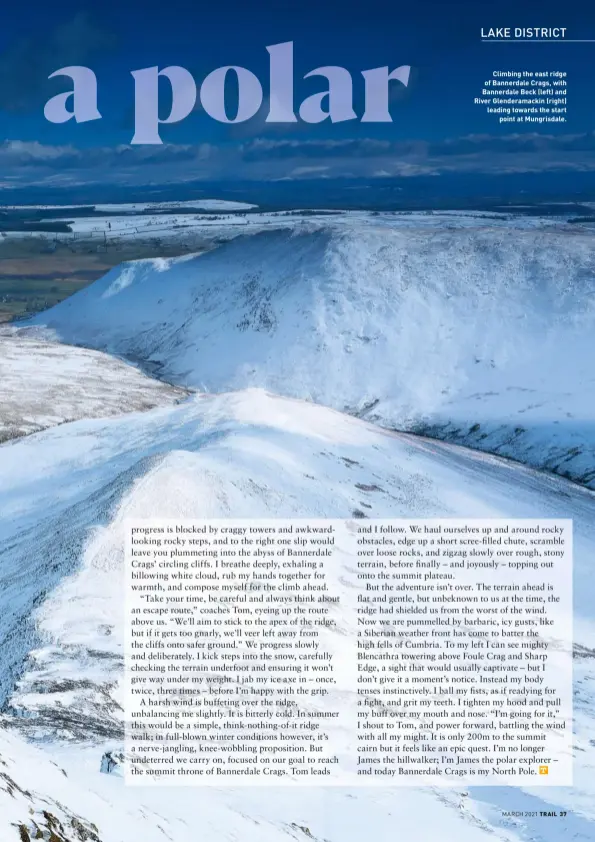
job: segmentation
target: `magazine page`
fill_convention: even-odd
[[[595,374],[595,11],[583,3],[523,2],[268,2],[36,2],[4,6],[0,47],[0,842],[419,842],[565,842],[595,839]]]

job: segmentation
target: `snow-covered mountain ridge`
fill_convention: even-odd
[[[512,810],[571,810],[569,840],[592,839],[595,749],[591,743],[594,702],[590,652],[595,644],[591,560],[595,543],[594,494],[566,481],[460,448],[392,433],[324,407],[250,390],[216,396],[195,396],[178,405],[115,418],[70,422],[0,447],[0,591],[3,595],[0,631],[0,675],[5,677],[2,700],[8,700],[0,744],[6,778],[0,779],[0,840],[19,842],[20,824],[33,840],[47,813],[61,822],[66,842],[77,842],[78,822],[102,842],[129,842],[131,836],[147,842],[193,842],[198,828],[207,842],[240,838],[278,842],[357,842],[368,831],[380,842],[390,842],[398,825],[406,842],[425,842],[436,835],[448,842],[554,842],[538,820],[506,818],[501,813]],[[570,517],[574,518],[576,639],[579,645],[576,669],[575,787],[571,790],[447,790],[311,790],[281,794],[274,790],[126,790],[120,777],[100,773],[102,753],[119,747],[122,735],[122,522],[129,517],[386,517],[454,516],[477,517]],[[342,570],[331,571],[334,587],[341,588]],[[24,742],[22,736],[41,742],[38,748]]]
[[[592,232],[551,223],[486,221],[478,217],[445,216],[439,221],[414,215],[380,220],[344,214],[340,222],[315,222],[240,236],[203,255],[123,264],[90,286],[28,323],[49,328],[63,341],[106,350],[138,362],[167,381],[212,393],[254,386],[344,410],[392,428],[422,432],[524,461],[595,487],[594,371],[591,362],[595,348],[595,241]]]

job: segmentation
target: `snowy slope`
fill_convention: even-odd
[[[0,837],[3,842],[31,842],[40,838],[56,842],[236,842],[359,842],[369,834],[379,842],[393,841],[396,827],[407,842],[428,842],[429,837],[460,842],[519,842],[523,837],[512,827],[492,828],[474,810],[474,806],[459,792],[445,793],[441,796],[428,790],[409,790],[407,799],[396,797],[394,790],[303,790],[299,793],[280,790],[198,790],[171,789],[150,792],[124,788],[120,777],[98,773],[97,756],[79,747],[70,751],[45,753],[8,732],[0,731]]]
[[[407,842],[506,840],[510,842],[560,842],[551,823],[501,817],[502,810],[571,809],[567,839],[595,839],[594,747],[591,743],[594,712],[592,653],[595,640],[591,562],[595,545],[595,495],[565,481],[459,448],[391,433],[326,408],[251,391],[208,397],[194,396],[178,406],[102,420],[73,422],[0,447],[0,675],[5,677],[0,701],[8,701],[9,734],[0,733],[0,752],[9,775],[27,795],[9,796],[0,783],[0,839],[18,842],[14,822],[33,824],[46,808],[53,816],[58,804],[65,827],[74,815],[95,825],[100,842],[129,842],[130,838],[192,842],[198,834],[208,842],[238,839],[359,842],[365,833],[379,842],[394,840],[396,827]],[[122,524],[124,517],[284,516],[553,516],[574,518],[577,667],[576,671],[577,711],[575,788],[531,791],[500,788],[464,794],[459,790],[306,790],[287,794],[262,790],[125,790],[121,778],[99,773],[102,752],[119,747],[122,735],[121,687],[122,651]],[[23,744],[18,733],[42,741],[43,752]],[[67,777],[49,765],[55,761]]]
[[[86,417],[100,418],[132,411],[170,405],[186,396],[186,391],[159,382],[147,377],[131,366],[99,352],[76,348],[48,341],[24,338],[5,328],[0,334],[0,443],[68,421]]]
[[[340,221],[311,223],[239,237],[206,254],[169,260],[140,261],[122,265],[86,289],[32,320],[31,324],[48,326],[63,341],[108,350],[141,362],[164,379],[212,392],[256,386],[352,412],[389,427],[425,432],[543,467],[595,487],[595,433],[593,416],[595,375],[591,362],[595,348],[595,259],[593,232],[536,220],[485,220],[473,215],[375,217],[344,214]]]

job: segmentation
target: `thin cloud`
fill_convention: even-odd
[[[10,173],[12,187],[62,183],[93,184],[105,181],[107,176],[114,185],[129,186],[168,182],[252,180],[265,181],[327,178],[348,179],[409,178],[455,174],[476,174],[493,175],[515,173],[595,172],[595,133],[558,135],[527,134],[471,135],[434,142],[413,140],[392,142],[370,138],[317,140],[259,138],[236,144],[215,145],[207,143],[196,145],[129,146],[78,148],[71,145],[53,146],[34,142],[12,141],[0,144],[0,170]]]

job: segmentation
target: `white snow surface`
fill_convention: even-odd
[[[595,631],[591,566],[595,544],[595,494],[566,481],[484,454],[389,431],[330,409],[252,389],[243,392],[193,397],[176,406],[114,418],[70,423],[12,442],[0,448],[0,569],[3,610],[0,616],[0,670],[2,699],[8,699],[7,730],[0,733],[0,839],[17,842],[17,824],[23,824],[32,836],[49,814],[61,820],[66,841],[74,842],[78,820],[103,842],[222,840],[248,839],[349,842],[368,836],[379,842],[402,838],[408,842],[505,840],[509,842],[553,842],[595,839],[593,651]],[[104,750],[118,750],[121,742],[122,598],[123,577],[122,522],[128,517],[352,517],[357,512],[370,516],[567,517],[574,518],[576,671],[575,784],[572,789],[355,789],[282,791],[273,789],[125,789],[121,777],[99,772]],[[569,810],[568,821],[502,816],[502,810],[557,810]],[[347,594],[339,569],[332,571],[333,584]],[[37,747],[24,742],[25,737],[40,741]]]
[[[334,219],[290,224],[277,216],[271,223],[275,230],[262,230],[262,223],[248,216],[251,231],[199,256],[129,262],[28,323],[49,328],[63,341],[102,349],[143,363],[148,370],[173,383],[214,392],[255,386],[347,411],[392,428],[422,432],[523,461],[595,487],[594,370],[591,362],[595,348],[595,244],[594,232],[535,219],[484,219],[477,215],[343,214]]]
[[[257,205],[246,203],[226,200],[197,198],[196,200],[161,202],[119,203],[106,203],[94,204],[82,203],[78,205],[1,205],[7,210],[42,210],[79,209],[83,207],[93,207],[96,211],[111,212],[143,212],[149,210],[173,210],[187,208],[197,208],[214,211],[248,210],[257,207]]]

